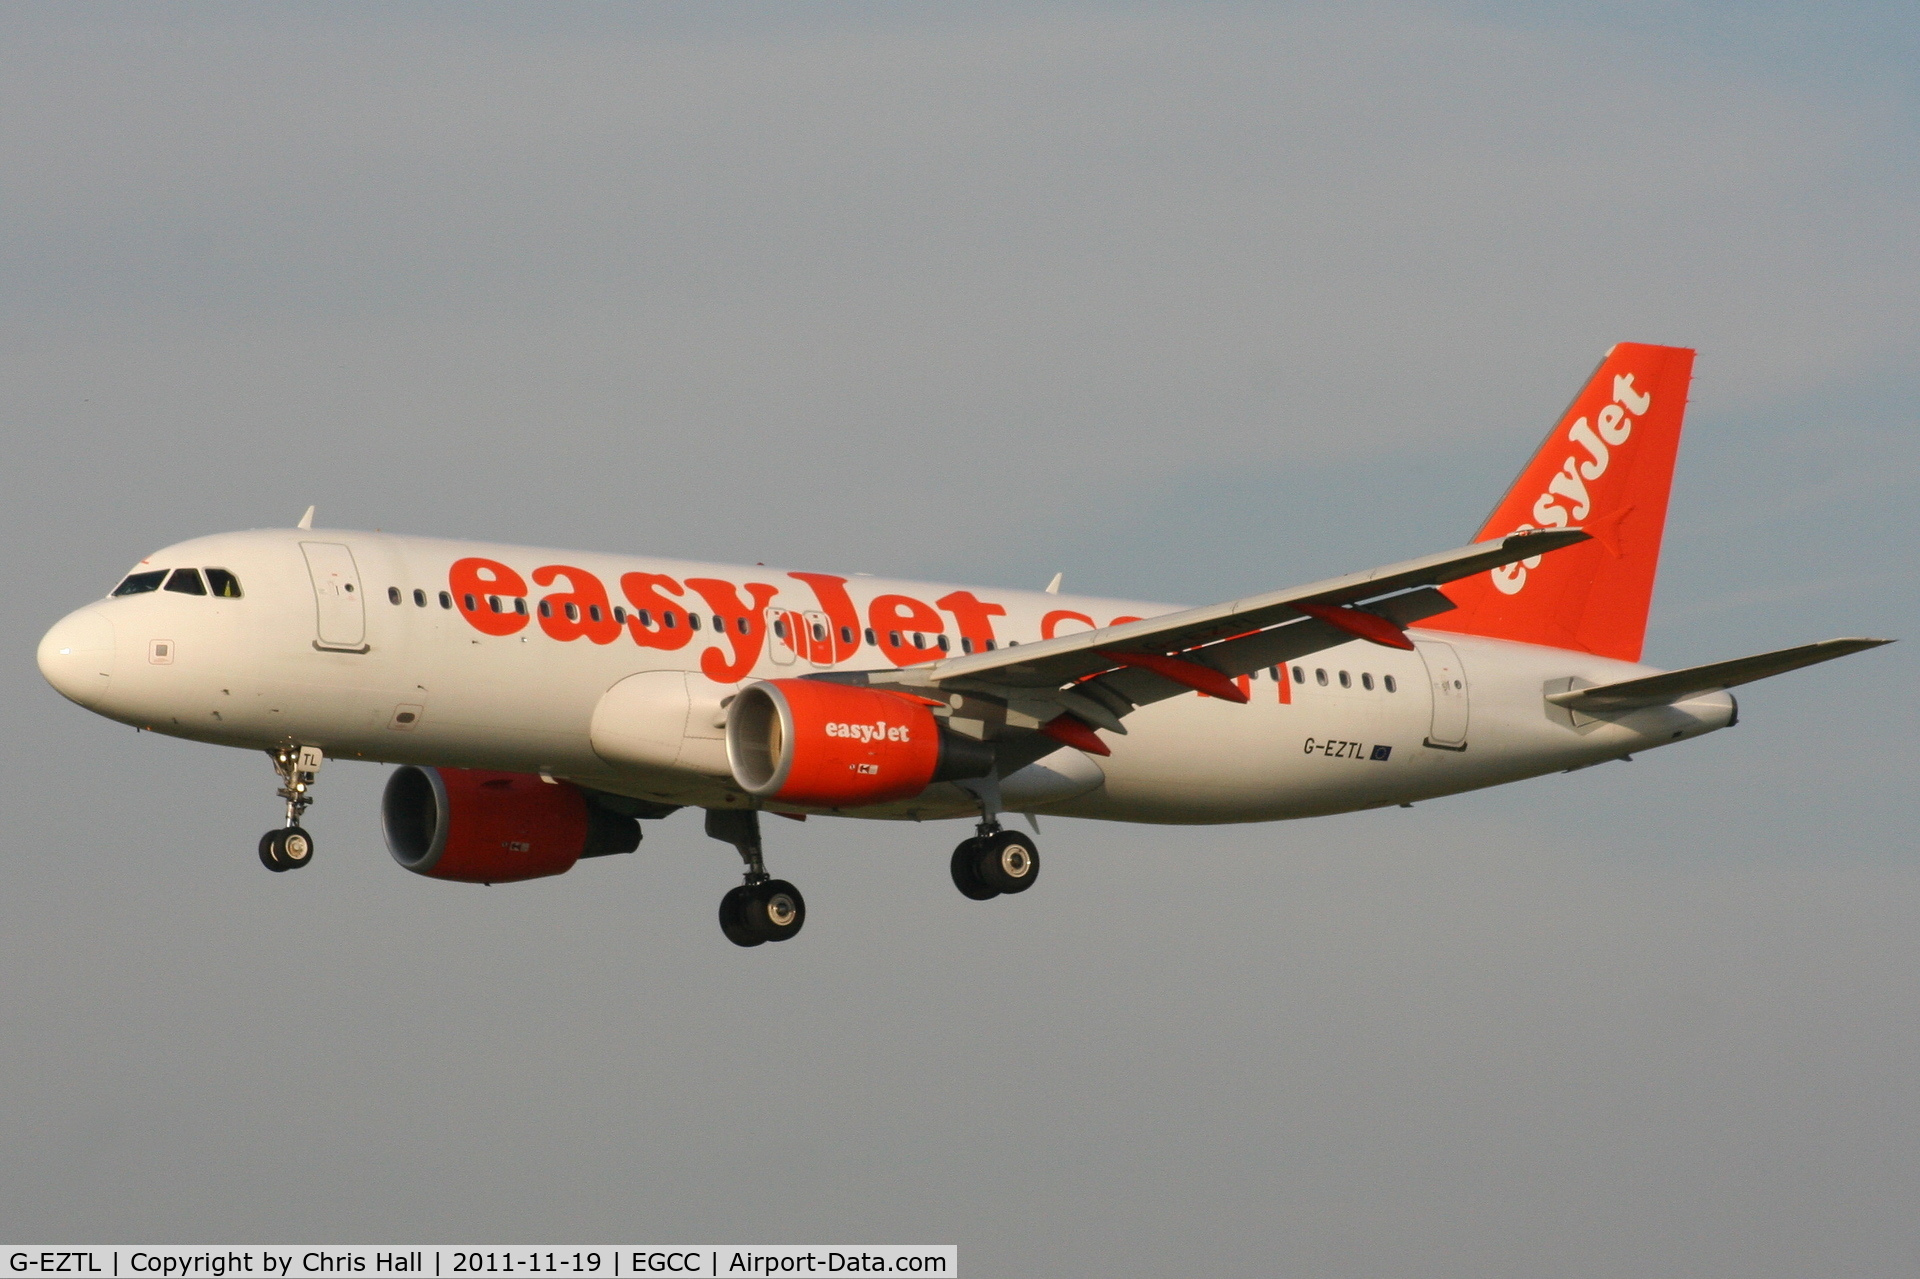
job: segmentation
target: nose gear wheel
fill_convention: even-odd
[[[283,783],[277,793],[286,803],[286,827],[263,834],[258,846],[259,859],[268,869],[277,872],[300,868],[311,863],[315,845],[313,838],[299,823],[304,812],[313,802],[311,789],[325,757],[319,748],[310,746],[284,746],[268,753]]]

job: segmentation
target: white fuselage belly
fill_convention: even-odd
[[[543,628],[534,570],[557,565],[585,571],[627,612],[619,581],[634,572],[733,585],[740,600],[824,620],[826,603],[812,583],[766,567],[719,566],[364,533],[268,530],[198,539],[153,555],[153,567],[219,566],[239,575],[242,598],[206,598],[155,591],[89,606],[112,625],[112,649],[84,703],[101,714],[155,732],[243,748],[312,743],[335,757],[539,773],[663,802],[711,805],[743,802],[725,771],[719,699],[753,679],[892,668],[901,661],[938,659],[941,634],[957,650],[962,629],[954,587],[853,576],[843,586],[859,618],[852,652],[825,662],[765,635],[752,665],[716,682],[702,668],[739,667],[744,646],[731,631],[724,641],[712,631],[713,607],[689,589],[685,606],[707,620],[676,650],[640,645],[626,625],[610,640],[556,639]],[[1246,705],[1189,694],[1143,707],[1126,718],[1126,735],[1106,734],[1105,784],[1045,810],[1092,818],[1167,823],[1243,822],[1309,816],[1413,801],[1603,761],[1726,726],[1734,702],[1723,692],[1602,721],[1573,715],[1543,700],[1570,680],[1601,685],[1652,669],[1576,652],[1415,630],[1413,639],[1451,647],[1461,685],[1436,744],[1433,656],[1356,641],[1299,660],[1305,680],[1254,678]],[[593,747],[593,712],[610,687],[646,671],[685,672],[690,695],[687,767],[649,770],[611,765]],[[998,645],[1173,611],[1166,604],[979,589],[967,598],[998,610],[986,624]],[[527,579],[530,616],[516,635],[483,634],[460,607],[441,607],[451,564],[475,556],[509,565]],[[942,630],[922,632],[928,648],[905,654],[864,641],[880,596],[918,602],[942,619]],[[976,802],[954,787],[938,784],[916,800],[851,815],[928,818],[970,815]],[[358,580],[350,594],[316,599],[314,556],[301,543],[348,547]]]

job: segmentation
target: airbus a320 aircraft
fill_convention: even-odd
[[[146,557],[106,597],[59,620],[39,645],[39,669],[66,698],[125,725],[204,742],[267,751],[279,774],[287,824],[260,839],[259,859],[276,872],[309,865],[316,845],[300,823],[326,757],[398,763],[381,800],[386,843],[398,864],[425,877],[490,884],[561,874],[581,859],[636,850],[643,821],[698,806],[709,835],[735,846],[747,869],[719,908],[723,934],[741,947],[795,937],[807,917],[802,893],[765,870],[759,814],[976,821],[949,861],[954,886],[976,901],[1027,891],[1040,873],[1036,842],[999,821],[1008,812],[1171,824],[1269,821],[1389,806],[1597,764],[1733,725],[1734,686],[1888,642],[1844,638],[1667,673],[1639,664],[1693,360],[1691,350],[1621,343],[1610,351],[1469,546],[1331,580],[1199,608],[1029,592],[316,529],[258,530],[189,540]]]

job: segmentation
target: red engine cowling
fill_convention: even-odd
[[[993,752],[986,744],[945,732],[924,701],[877,689],[820,680],[786,679],[754,683],[735,696],[728,713],[726,750],[735,781],[755,797],[807,806],[846,808],[884,803],[915,796],[933,782],[984,776],[993,769]]]
[[[641,837],[637,821],[595,806],[583,790],[566,782],[547,782],[535,775],[475,770],[405,767],[395,770],[381,799],[383,827],[390,853],[403,868],[428,877],[465,882],[504,883],[565,873],[581,858],[635,850]]]

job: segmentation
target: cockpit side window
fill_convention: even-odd
[[[111,594],[116,597],[151,592],[159,589],[161,583],[168,573],[163,569],[131,574],[120,583]]]
[[[212,595],[224,598],[241,598],[242,591],[236,576],[229,571],[221,568],[209,568],[204,571]]]
[[[193,568],[175,569],[163,589],[170,592],[204,596],[207,592],[199,571]]]

